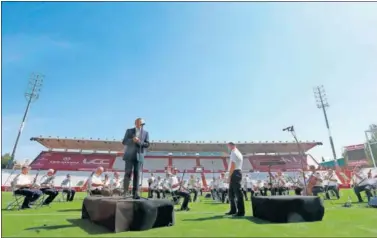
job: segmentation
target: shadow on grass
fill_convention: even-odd
[[[57,210],[57,212],[80,212],[83,210],[81,209],[66,209],[62,210]]]
[[[193,219],[185,219],[182,221],[189,221],[196,222],[213,220],[222,219],[226,219],[243,220],[247,220],[256,224],[271,224],[270,222],[266,221],[250,216],[238,217],[234,217],[223,215],[217,215],[215,216],[205,217]]]
[[[68,219],[66,220],[72,224],[60,225],[51,225],[53,226],[42,225],[44,226],[26,228],[25,230],[36,230],[34,231],[39,234],[40,230],[52,230],[59,229],[74,228],[78,227],[80,228],[90,235],[94,235],[107,234],[112,232],[103,227],[97,225],[93,223],[88,220],[82,219]]]

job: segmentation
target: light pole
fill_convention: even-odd
[[[326,126],[328,131],[329,139],[332,151],[334,161],[337,161],[337,157],[331,132],[328,120],[326,108],[330,107],[327,101],[325,90],[322,84],[321,86],[314,87],[314,95],[316,99],[317,107],[320,109],[322,109],[325,120]]]
[[[22,133],[25,123],[30,107],[31,103],[35,102],[39,97],[39,95],[43,82],[44,76],[40,74],[35,74],[33,73],[30,78],[29,80],[28,87],[24,95],[27,101],[27,104],[18,133],[16,139],[12,152],[11,157],[11,159],[8,164],[8,168],[12,166],[10,165],[13,164],[14,159],[20,137]]]
[[[377,145],[377,141],[374,141],[372,142],[369,137],[368,134],[377,133],[377,128],[370,128],[370,130],[367,130],[365,131],[366,141],[369,151],[374,167],[377,168],[376,163],[372,149],[372,145]]]

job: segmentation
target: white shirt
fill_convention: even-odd
[[[333,171],[333,174],[330,174],[328,177],[328,178],[324,183],[328,185],[329,186],[336,186],[338,185],[338,181],[337,176]],[[335,181],[330,181],[332,180],[337,180]]]
[[[169,180],[169,184],[172,191],[177,191],[179,188],[179,183],[178,178],[174,175],[170,177]]]
[[[52,176],[44,175],[40,180],[40,185],[43,185],[45,187],[52,187],[54,182],[54,177]]]
[[[321,181],[319,180],[323,178],[322,177],[320,173],[319,172],[315,172],[313,176],[316,178],[317,178],[317,182],[316,182],[315,186],[322,187],[323,185],[323,181]]]
[[[242,180],[242,187],[245,188],[251,188],[251,181],[249,177],[244,177]]]
[[[354,185],[357,185],[361,182],[367,178],[367,177],[364,173],[360,171],[361,172],[356,173],[354,176]]]
[[[101,186],[92,186],[92,184],[100,184],[104,183],[102,181],[102,177],[101,175],[93,174],[89,180],[88,183],[90,189],[94,189],[96,188],[100,189],[103,187]]]
[[[25,174],[27,175],[20,173],[22,174],[17,175],[12,182],[13,184],[13,186],[19,187],[26,186],[24,187],[29,186],[32,184],[32,180],[29,175]]]
[[[119,177],[117,180],[117,178],[113,178],[111,182],[112,188],[114,189],[118,189],[122,186],[121,185]]]
[[[196,181],[196,185],[198,188],[202,188],[203,186],[201,179],[197,179]]]
[[[195,178],[190,178],[188,182],[188,189],[192,189],[196,188],[196,182]]]
[[[215,189],[215,184],[216,182],[212,180],[209,185],[210,190],[211,189]]]
[[[236,148],[235,148],[231,151],[230,156],[230,161],[228,165],[228,172],[230,172],[231,166],[232,161],[235,165],[235,170],[242,170],[243,160],[243,156],[240,151]]]
[[[67,178],[63,180],[61,184],[61,187],[66,188],[71,188],[71,180]]]
[[[137,128],[135,128],[135,136],[140,139],[140,135],[141,129]]]
[[[149,183],[153,184],[155,181],[156,180],[154,176],[151,176],[148,181]]]

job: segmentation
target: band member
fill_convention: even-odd
[[[317,196],[319,193],[323,193],[324,191],[323,183],[323,179],[321,175],[317,170],[312,176],[314,177],[316,182],[315,183],[313,187],[312,188],[312,192],[313,196]]]
[[[197,177],[196,180],[196,186],[198,189],[199,194],[200,192],[200,196],[204,195],[203,194],[203,186],[202,179],[199,177]]]
[[[119,177],[119,173],[118,172],[114,172],[113,178],[111,182],[111,183],[112,194],[119,195],[120,197],[121,193],[121,181]]]
[[[59,193],[54,187],[54,177],[55,179],[54,172],[56,172],[52,169],[49,169],[46,175],[42,176],[42,177],[40,180],[40,189],[44,195],[45,194],[48,195],[48,196],[43,203],[43,205],[49,205],[56,197]]]
[[[361,167],[355,167],[353,174],[353,181],[354,191],[358,199],[359,204],[360,203],[364,201],[363,200],[361,196],[361,192],[364,191],[366,193],[368,201],[369,202],[372,196],[371,190],[371,186],[368,184],[363,184],[363,182],[367,180],[367,175],[364,174],[360,168]]]
[[[135,128],[127,129],[122,143],[125,147],[123,159],[125,163],[124,190],[125,196],[128,191],[130,183],[132,170],[133,172],[133,182],[132,195],[134,199],[140,199],[139,190],[139,184],[140,170],[144,161],[144,154],[146,150],[150,145],[149,140],[149,133],[143,129],[144,124],[144,120],[141,118],[137,118],[135,121]]]
[[[216,200],[217,196],[216,195],[216,180],[214,176],[209,185],[210,192],[212,196],[212,199],[215,200]]]
[[[75,191],[72,187],[71,181],[71,177],[70,174],[67,174],[66,178],[62,181],[61,186],[63,188],[62,192],[67,194],[67,202],[69,202],[73,201],[75,195]]]
[[[222,203],[224,203],[226,202],[226,198],[228,194],[229,186],[227,182],[228,178],[226,178],[224,173],[221,173],[221,174],[217,181],[217,192],[218,196],[220,199]]]
[[[276,175],[275,176],[275,185],[276,183],[275,192],[275,196],[276,194],[280,195],[284,195],[283,194],[285,190],[285,186],[286,182],[284,176],[281,171],[278,171]]]
[[[294,191],[296,196],[302,195],[303,189],[305,186],[304,187],[305,183],[305,181],[304,180],[308,178],[304,178],[301,174],[297,176],[297,179],[295,179],[295,184],[294,182],[295,187]]]
[[[162,181],[160,176],[158,176],[157,179],[154,180],[150,187],[151,191],[151,198],[153,198],[153,194],[156,193],[158,199],[162,198],[161,197],[160,194],[162,191],[162,185],[163,181]]]
[[[14,189],[14,194],[16,195],[20,195],[25,197],[21,207],[21,209],[25,209],[30,208],[30,204],[38,200],[38,198],[43,194],[40,190],[32,188],[34,183],[33,180],[28,174],[29,172],[29,167],[27,166],[22,166],[21,171],[21,173],[14,178],[11,184]]]
[[[152,198],[153,197],[152,188],[151,190],[151,185],[154,183],[155,179],[154,175],[152,172],[151,175],[149,179],[148,180],[148,198]]]
[[[230,177],[230,181],[228,195],[229,195],[230,211],[226,215],[233,215],[239,217],[245,215],[245,211],[244,202],[241,189],[242,173],[243,157],[240,151],[236,147],[236,146],[233,142],[229,142],[228,147],[231,152],[230,154],[230,158],[228,166],[228,173]]]
[[[182,190],[182,182],[179,182],[179,181],[176,175],[176,171],[175,170],[173,175],[172,173],[169,178],[169,183],[170,189],[172,193],[174,199],[176,199],[177,196],[182,197],[184,199],[180,210],[183,211],[188,211],[190,210],[188,206],[189,201],[190,197],[189,193]]]
[[[190,175],[190,178],[188,182],[188,187],[187,187],[189,192],[194,194],[193,202],[196,202],[198,194],[198,189],[196,184],[196,180],[194,176],[195,175]]]
[[[339,193],[338,183],[337,176],[333,170],[331,169],[329,169],[327,174],[324,178],[325,184],[325,188],[326,198],[329,199],[330,199],[330,196],[329,191],[330,191],[334,192],[338,200],[340,198]]]
[[[252,197],[254,193],[254,191],[252,189],[252,184],[251,180],[248,176],[247,174],[243,179],[242,182],[242,190],[245,200],[248,201],[247,191],[248,193],[249,191]]]
[[[95,172],[90,178],[88,182],[89,188],[92,195],[97,195],[110,196],[110,190],[105,188],[105,185],[103,179],[102,180],[103,167],[98,167]]]

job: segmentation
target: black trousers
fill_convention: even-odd
[[[339,194],[339,190],[337,186],[333,185],[334,186],[330,186],[326,185],[324,189],[326,192],[326,199],[328,199],[329,201],[330,197],[329,191],[333,191],[335,194],[338,200],[340,198]]]
[[[23,205],[22,203],[22,208],[28,208],[30,204],[30,203],[34,202],[42,195],[42,191],[34,189],[22,188],[21,188],[13,192],[17,195],[21,195],[25,197],[24,200]]]
[[[363,202],[363,200],[361,196],[361,192],[364,191],[365,191],[365,192],[367,196],[368,202],[369,202],[372,196],[373,196],[371,190],[371,186],[369,185],[365,185],[363,186],[356,186],[354,187],[354,191],[357,197],[359,202]]]
[[[312,188],[312,192],[313,196],[317,196],[319,193],[323,193],[324,192],[324,188],[320,186],[315,186]]]
[[[75,190],[73,189],[64,188],[62,192],[65,193],[67,193],[67,201],[73,201],[75,194]]]
[[[172,194],[174,198],[175,201],[173,202],[176,202],[177,197],[181,197],[183,198],[183,202],[181,206],[182,211],[183,210],[188,208],[189,198],[190,200],[190,194],[187,192],[179,191],[176,191],[172,192]]]
[[[195,189],[191,189],[189,190],[191,195],[192,192],[194,195],[193,202],[196,202],[198,194],[198,191]]]
[[[131,156],[128,154],[123,157],[123,159],[125,162],[125,169],[124,182],[123,184],[125,193],[128,192],[131,178],[131,175],[133,175],[133,181],[132,194],[134,195],[138,195],[139,187],[140,167],[141,169],[142,165],[137,159],[137,155],[135,151],[135,154]]]
[[[294,191],[296,193],[294,194],[298,196],[303,194],[300,193],[304,190],[302,188],[298,187],[296,187]]]
[[[42,193],[48,195],[48,196],[43,203],[45,205],[47,205],[51,203],[56,197],[59,193],[56,189],[52,188],[41,188]]]
[[[242,215],[246,214],[245,213],[244,201],[241,187],[242,175],[241,171],[239,170],[234,170],[231,176],[230,181],[228,194],[229,198],[230,208],[230,213],[237,213]]]
[[[254,191],[250,188],[242,188],[242,190],[245,200],[248,201],[248,200],[247,192],[251,192],[250,193],[251,198],[254,194]]]

